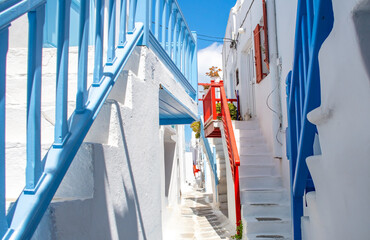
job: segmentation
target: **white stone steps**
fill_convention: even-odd
[[[236,138],[236,142],[239,143],[247,144],[258,145],[264,145],[266,144],[265,141],[264,137],[261,134],[260,136],[248,137],[242,137]]]
[[[274,165],[272,164],[258,165],[260,164],[245,164],[247,165],[243,165],[239,166],[239,175],[240,177],[247,176],[269,176],[273,175]]]
[[[254,129],[259,128],[259,124],[257,120],[252,120],[248,121],[233,121],[233,125],[235,129]]]
[[[249,215],[250,216],[271,217],[277,217],[281,218],[282,217],[289,218],[290,216],[290,206],[286,204],[268,203],[246,203],[248,204],[243,204],[243,214]]]
[[[278,203],[286,201],[288,201],[288,194],[286,190],[281,188],[277,188],[279,189],[262,189],[246,190],[242,190],[240,191],[241,195],[241,201],[243,204],[246,203]]]
[[[270,151],[267,146],[268,145],[262,145],[253,146],[255,145],[245,146],[244,143],[242,147],[240,147],[239,152],[240,155],[260,155],[258,154],[265,155],[270,155]]]
[[[257,234],[247,234],[247,240],[291,240],[290,234],[279,234],[263,233],[259,233]]]
[[[221,144],[216,144],[218,145],[214,145],[216,149],[216,152],[220,152],[223,151],[223,145]],[[222,153],[223,155],[223,152]]]
[[[273,189],[282,187],[282,181],[280,176],[249,176],[247,177],[239,177],[240,185],[240,189],[245,190],[252,189],[269,188]]]
[[[246,224],[246,228],[247,234],[262,234],[260,233],[268,234],[281,235],[281,233],[285,233],[287,234],[290,232],[291,228],[291,222],[289,218],[267,217],[261,217],[255,216],[257,217],[247,217],[245,218]]]
[[[239,169],[239,175],[242,210],[242,214],[245,226],[244,226],[248,240],[254,240],[291,239],[290,231],[291,230],[289,196],[288,192],[282,186],[282,180],[277,168],[276,163],[261,131],[257,119],[250,121],[243,121],[234,123],[236,139],[241,163]]]
[[[312,239],[311,236],[311,227],[310,220],[309,216],[302,216],[301,219],[302,238],[303,240],[307,240]]]
[[[220,194],[218,197],[218,201],[221,203],[226,203],[227,201],[227,195],[225,194]]]
[[[255,138],[259,138],[264,137],[259,129],[250,129],[246,130],[236,129],[234,132],[235,138],[253,138],[251,139]]]
[[[239,155],[240,159],[240,164],[243,165],[252,164],[257,165],[261,165],[271,164],[273,163],[273,159],[271,155],[268,153],[264,153],[266,154],[262,154],[254,155],[250,154],[246,155],[247,154],[241,154]]]
[[[227,186],[225,185],[219,184],[218,187],[218,193],[221,194],[227,194]]]

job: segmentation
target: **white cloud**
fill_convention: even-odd
[[[215,66],[221,68],[222,68],[222,49],[223,45],[218,43],[214,43],[206,48],[205,48],[198,51],[198,82],[202,83],[206,82],[210,82],[210,77],[206,76],[206,72],[208,72],[210,67]]]

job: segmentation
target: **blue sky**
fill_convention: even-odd
[[[237,0],[177,0],[188,24],[191,30],[195,31],[199,34],[214,36],[219,37],[224,37],[225,31],[230,10],[235,4]],[[202,49],[212,44],[212,42],[205,41],[198,39],[198,49]],[[205,37],[199,36],[200,39]]]

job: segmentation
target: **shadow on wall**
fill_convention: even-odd
[[[142,216],[133,172],[128,148],[126,142],[126,138],[119,104],[112,100],[112,108],[115,106],[120,130],[120,135],[122,146],[118,148],[100,145],[95,145],[96,167],[95,173],[97,177],[95,179],[96,192],[94,197],[97,204],[94,208],[98,212],[94,218],[100,222],[100,216],[106,214],[113,213],[112,216],[108,217],[109,229],[105,229],[105,232],[113,231],[112,233],[116,232],[118,239],[147,239]],[[91,237],[98,239],[115,239],[115,237],[111,238],[105,236],[95,237],[100,233],[94,229],[97,233]],[[111,209],[98,209],[104,206],[111,206]],[[110,166],[107,167],[105,161],[107,161]],[[99,227],[98,225],[93,224],[94,227]],[[104,200],[98,198],[105,198]]]
[[[365,66],[368,76],[369,82],[370,80],[370,50],[369,46],[370,38],[370,0],[365,0],[358,4],[357,6],[353,11],[353,19],[355,27],[357,34],[357,40],[359,44],[360,50]]]

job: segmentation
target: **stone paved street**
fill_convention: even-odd
[[[170,209],[168,214],[169,218],[168,225],[165,226],[164,235],[164,240],[207,240],[230,239],[230,236],[234,234],[232,231],[233,227],[230,222],[220,211],[212,209],[211,202],[212,196],[203,193],[199,191],[193,190],[183,194],[181,205],[178,209]]]

